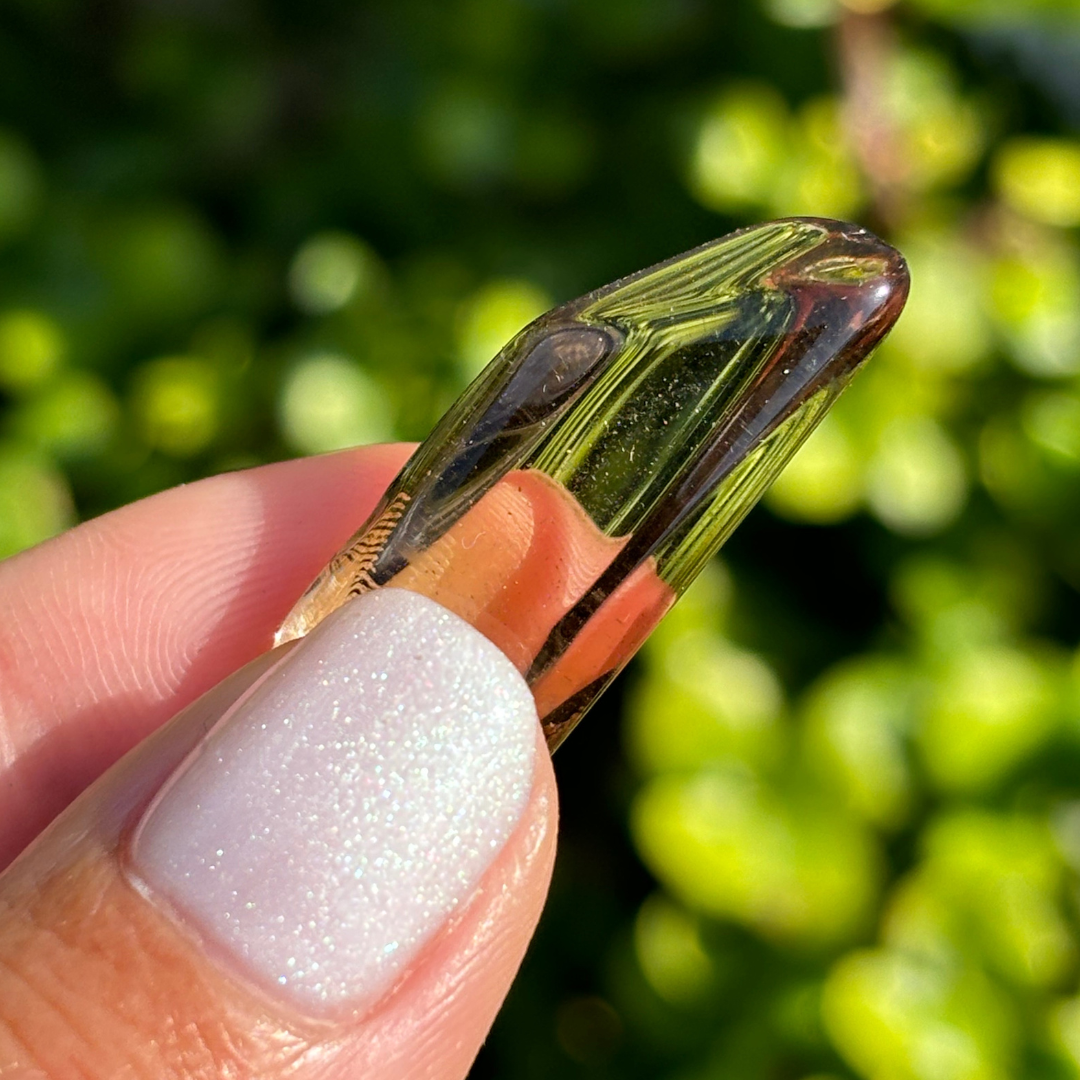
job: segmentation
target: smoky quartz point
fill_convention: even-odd
[[[642,271],[547,312],[513,338],[450,410],[404,468],[370,518],[309,588],[278,632],[279,643],[301,636],[351,596],[386,585],[421,591],[463,617],[501,647],[527,677],[550,745],[554,749],[767,488],[897,318],[908,294],[908,272],[899,253],[860,227],[822,219],[798,218],[756,224]]]

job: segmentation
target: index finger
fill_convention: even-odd
[[[225,474],[162,493],[89,522],[37,548],[0,563],[0,787],[0,868],[7,864],[64,806],[134,744],[233,670],[269,648],[273,631],[320,567],[365,518],[410,451],[407,445],[386,445]]]

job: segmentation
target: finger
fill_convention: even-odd
[[[157,495],[87,523],[46,544],[0,564],[0,786],[0,868],[7,863],[64,805],[131,746],[226,674],[268,648],[274,629],[325,561],[362,522],[410,448],[386,445],[219,476]]]
[[[344,605],[299,643],[259,659],[205,696],[129,755],[78,800],[0,880],[0,1075],[95,1079],[115,1076],[309,1078],[364,1077],[368,1080],[464,1076],[525,949],[546,892],[554,848],[555,791],[531,693],[510,660],[480,633],[433,601],[405,590],[385,589]]]

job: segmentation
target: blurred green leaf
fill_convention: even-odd
[[[945,1076],[957,1080],[1000,1080],[1013,1075],[1018,1049],[1019,1021],[1003,996],[978,970],[957,970],[889,949],[849,953],[832,971],[826,985],[824,1008],[826,1025],[845,1058],[863,1076],[888,1080],[936,1080]]]
[[[712,769],[684,777],[672,774],[648,781],[636,801],[632,817],[634,835],[647,865],[672,892],[690,907],[715,916],[732,918],[779,942],[812,947],[848,940],[864,928],[878,886],[878,850],[861,826],[828,801],[811,793],[774,790],[741,771]]]
[[[55,535],[73,523],[73,509],[69,487],[62,473],[44,456],[21,448],[17,445],[0,443],[0,557],[7,556]]]
[[[42,199],[43,180],[39,164],[29,147],[15,134],[9,131],[0,130],[0,245],[29,228]]]

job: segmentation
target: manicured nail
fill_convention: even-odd
[[[141,886],[233,960],[242,974],[312,1013],[371,1005],[393,987],[427,943],[465,903],[515,828],[531,790],[537,735],[537,712],[526,682],[502,652],[462,619],[418,593],[388,588],[358,598],[326,619],[245,699],[219,722],[158,795],[135,830],[129,863]]]

